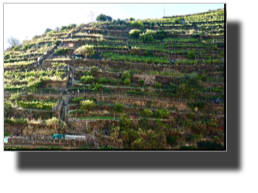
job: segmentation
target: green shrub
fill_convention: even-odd
[[[144,27],[143,22],[139,20],[137,21],[132,21],[131,24],[132,27]]]
[[[84,100],[86,101],[82,101],[81,104],[81,109],[84,109],[91,110],[96,107],[96,103],[94,101],[90,100]]]
[[[123,82],[125,79],[131,79],[131,75],[129,70],[125,71],[124,71],[121,78],[122,78]]]
[[[31,48],[34,44],[25,44],[24,46],[23,44],[22,50],[24,51]]]
[[[56,49],[54,52],[55,55],[66,55],[68,51],[68,48],[63,48],[65,49]]]
[[[16,46],[11,50],[15,51],[19,51],[20,49],[20,47],[18,46]]]
[[[214,139],[215,142],[218,142],[219,141],[219,137],[217,136],[215,136]]]
[[[154,112],[154,117],[161,118],[168,118],[168,117],[170,113],[168,110],[164,109],[163,110],[159,110]]]
[[[105,80],[107,79],[103,77],[102,79],[101,76],[98,80],[99,83],[106,83],[107,80]]]
[[[124,81],[124,85],[130,85],[131,83],[130,79],[126,78]]]
[[[4,123],[10,124],[14,124],[23,125],[27,123],[27,119],[25,119],[21,117],[16,119],[10,118],[12,119],[6,118],[4,119]]]
[[[139,80],[139,83],[142,87],[144,84],[144,80]]]
[[[111,85],[113,85],[117,84],[117,82],[114,78],[110,78],[109,81]]]
[[[70,112],[71,115],[78,114],[84,114],[84,110],[76,109]]]
[[[190,51],[189,53],[188,51],[188,59],[194,59],[195,57],[194,52]]]
[[[4,56],[4,60],[6,60],[10,58],[10,54],[5,54]]]
[[[21,95],[21,93],[13,93],[15,94],[11,94],[10,100],[19,100]]]
[[[147,109],[143,109],[143,111],[141,111],[141,115],[145,117],[149,117],[153,115],[153,112],[151,110]]]
[[[134,38],[138,38],[141,32],[140,30],[136,29],[132,29],[131,31],[130,29],[129,36],[129,37]]]
[[[80,78],[80,82],[81,81],[85,83],[92,83],[94,81],[94,77],[92,76],[83,76]]]
[[[161,88],[162,84],[157,82],[155,84],[156,89],[157,88]]]
[[[71,100],[75,103],[80,103],[80,101],[81,101],[85,98],[83,97],[76,97],[78,98],[74,98]]]
[[[123,104],[116,103],[115,108],[114,108],[116,112],[123,112],[125,108]]]
[[[101,84],[96,83],[95,85],[94,83],[90,86],[90,90],[94,91],[95,92],[99,92],[103,87],[103,85]]]
[[[54,42],[53,40],[52,45],[56,44],[57,46],[59,43],[59,41],[57,40],[55,41]]]
[[[86,56],[86,57],[94,54],[94,46],[92,45],[86,45],[81,47],[80,47],[75,50],[74,53],[79,55],[83,55]]]

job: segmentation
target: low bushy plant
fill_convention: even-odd
[[[123,112],[125,108],[123,104],[117,103],[116,102],[115,108],[114,108],[116,112]]]
[[[124,81],[124,85],[130,85],[131,83],[130,79],[128,78],[127,77]]]
[[[145,117],[149,117],[153,115],[153,112],[151,110],[147,109],[143,109],[143,111],[141,111],[141,115]]]
[[[85,83],[92,83],[94,79],[94,77],[92,76],[83,76],[80,78],[80,82],[81,81]]]
[[[96,107],[96,103],[94,101],[90,100],[84,100],[86,101],[82,101],[81,104],[81,109],[91,110]]]

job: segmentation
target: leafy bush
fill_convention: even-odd
[[[144,84],[144,80],[139,80],[139,83],[142,87]]]
[[[4,60],[6,60],[10,58],[10,54],[5,54],[4,56]]]
[[[13,93],[15,94],[11,94],[10,100],[19,100],[19,99],[21,95],[21,93]]]
[[[132,27],[144,27],[143,22],[139,20],[137,21],[132,21],[131,24]]]
[[[156,33],[156,31],[146,29],[148,30],[144,33],[140,34],[140,40],[144,42],[153,42],[153,39],[155,38],[153,38]]]
[[[18,46],[16,46],[11,50],[15,51],[19,51],[20,49],[20,47]]]
[[[129,70],[125,71],[124,71],[121,78],[123,79],[121,80],[130,79],[131,79],[131,75]]]
[[[84,110],[76,109],[74,110],[72,110],[69,114],[73,115],[77,113],[78,114],[84,114]]]
[[[75,103],[80,103],[80,101],[81,101],[85,98],[83,97],[76,97],[78,98],[74,98],[71,100]]]
[[[138,38],[141,32],[140,30],[136,29],[132,29],[131,31],[130,29],[129,36],[129,37],[134,38]]]
[[[52,107],[56,105],[57,103],[58,102],[44,101],[17,101],[17,103],[20,107],[25,108],[37,109],[52,110]]]
[[[98,80],[99,83],[106,83],[107,80],[105,80],[107,79],[103,77],[102,79],[101,76]]]
[[[143,111],[141,111],[141,115],[145,117],[149,117],[152,116],[153,112],[151,110],[147,109],[143,109]]]
[[[31,48],[34,44],[24,44],[22,48],[23,52],[24,51]]]
[[[85,83],[90,83],[94,81],[94,77],[92,76],[83,76],[80,78],[80,82],[81,81]]]
[[[116,102],[115,108],[114,108],[116,112],[123,112],[125,108],[123,104],[117,103]]]
[[[96,107],[96,103],[94,101],[90,100],[84,100],[86,101],[82,101],[81,104],[81,109],[84,109],[91,110]]]
[[[57,46],[59,43],[59,41],[57,40],[55,41],[54,42],[53,40],[52,45],[56,44]]]
[[[124,85],[130,85],[131,83],[130,79],[128,78],[127,77],[124,81]]]
[[[68,51],[68,48],[63,48],[65,49],[56,49],[54,52],[55,55],[66,55]]]
[[[189,53],[188,51],[188,59],[194,59],[195,57],[194,52],[190,51]]]
[[[159,110],[154,112],[154,117],[161,118],[168,118],[168,117],[170,113],[168,110],[164,109],[163,110]]]
[[[86,57],[94,54],[94,46],[92,45],[86,45],[81,47],[80,47],[75,50],[74,53],[79,55],[83,55],[86,56]]]
[[[27,123],[27,119],[25,119],[21,117],[16,119],[13,118],[9,119],[10,118],[5,118],[4,121],[4,123],[10,124],[14,124],[23,125]]]
[[[157,82],[155,84],[156,89],[157,88],[161,88],[162,84]]]
[[[90,87],[91,90],[95,92],[99,92],[103,87],[103,85],[101,84],[96,83],[96,84],[93,83]]]
[[[96,20],[99,21],[103,21],[101,22],[108,21],[112,21],[113,20],[112,17],[108,16],[104,14],[101,14],[97,16]]]

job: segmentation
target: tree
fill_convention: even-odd
[[[52,30],[49,28],[47,28],[44,33],[45,34],[46,34],[50,31]]]
[[[107,21],[107,16],[103,14],[101,14],[97,16],[96,20],[99,21]],[[108,17],[109,17],[109,16],[108,15]]]
[[[108,21],[112,21],[113,20],[111,16],[106,16],[107,20]]]
[[[58,27],[56,27],[55,30],[57,32],[61,29]]]
[[[17,46],[20,44],[20,41],[17,39],[11,36],[7,39],[7,40],[9,44],[11,44],[12,47]]]
[[[129,21],[135,21],[135,19],[134,18],[130,18]]]
[[[130,29],[129,36],[133,38],[138,38],[141,32],[140,30],[136,29],[132,29],[131,31]]]

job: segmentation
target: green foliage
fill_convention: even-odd
[[[10,58],[10,54],[5,54],[4,56],[4,60],[6,60]]]
[[[11,50],[15,51],[19,51],[20,49],[20,47],[18,46],[16,46]]]
[[[144,33],[140,34],[140,37],[139,37],[141,41],[146,42],[150,42],[148,43],[153,42],[154,38],[153,38],[156,33],[156,31],[146,29],[148,30]]]
[[[161,118],[168,118],[168,117],[170,113],[168,110],[164,109],[160,110],[158,110],[154,112],[154,117]]]
[[[10,100],[19,100],[22,93],[13,93],[15,94],[11,94]]]
[[[77,109],[70,111],[69,115],[70,114],[72,115],[77,114],[84,114],[85,113],[84,110]]]
[[[167,136],[167,143],[171,145],[174,145],[177,141],[177,136]]]
[[[9,136],[12,135],[6,132],[4,132],[4,136]]]
[[[188,51],[188,59],[194,59],[195,57],[194,52],[190,51],[189,53]]]
[[[97,16],[96,20],[100,22],[108,21],[112,21],[112,17],[108,16],[104,14],[101,14]]]
[[[218,142],[219,141],[219,137],[217,136],[215,136],[214,139],[215,142]]]
[[[52,110],[52,107],[58,104],[56,103],[58,102],[44,101],[17,101],[17,103],[20,107],[25,108],[33,109],[37,109]]]
[[[117,103],[116,104],[114,108],[116,112],[123,112],[125,108],[123,104]]]
[[[88,56],[90,56],[94,54],[94,46],[92,45],[87,45],[80,47],[75,50],[74,53],[79,55],[83,55],[87,57]]]
[[[84,100],[86,101],[82,101],[81,104],[81,109],[84,109],[91,110],[96,107],[96,103],[94,101],[90,100]]]
[[[21,117],[16,119],[13,118],[9,119],[10,118],[5,118],[4,121],[4,123],[12,125],[13,124],[23,125],[27,124],[27,119],[25,119]]]
[[[158,89],[162,87],[162,84],[157,82],[155,84],[156,89],[157,87]]]
[[[125,71],[124,71],[121,78],[122,78],[123,82],[125,79],[131,79],[132,76],[131,75],[129,70]]]
[[[95,92],[99,92],[103,87],[103,85],[101,84],[96,83],[95,85],[94,83],[90,86],[90,90],[94,91]]]
[[[68,51],[68,48],[63,48],[65,49],[56,49],[54,52],[55,55],[66,55]]]
[[[141,111],[141,115],[145,117],[149,117],[153,115],[153,112],[151,110],[147,109],[143,109],[143,111]]]
[[[132,27],[144,27],[143,22],[139,20],[135,21],[132,21],[131,24]]]
[[[83,76],[80,78],[80,82],[81,81],[85,83],[92,83],[94,81],[94,77],[92,76]]]
[[[139,83],[142,87],[144,84],[144,80],[139,80]]]
[[[74,98],[71,100],[75,103],[80,103],[80,101],[81,101],[85,98],[83,97],[76,97],[78,98]]]
[[[57,45],[59,44],[59,41],[57,40],[53,41],[52,44],[53,46],[54,44]]]
[[[101,76],[98,80],[99,83],[106,83],[107,81],[107,79],[105,78],[101,78]]]
[[[130,79],[128,78],[127,77],[124,81],[124,85],[130,85],[131,83]]]
[[[130,29],[129,36],[129,37],[133,38],[137,38],[135,39],[139,38],[139,36],[141,32],[140,30],[136,29],[132,29],[131,31]]]
[[[23,51],[27,51],[26,50],[31,48],[34,44],[24,44],[22,48]]]

